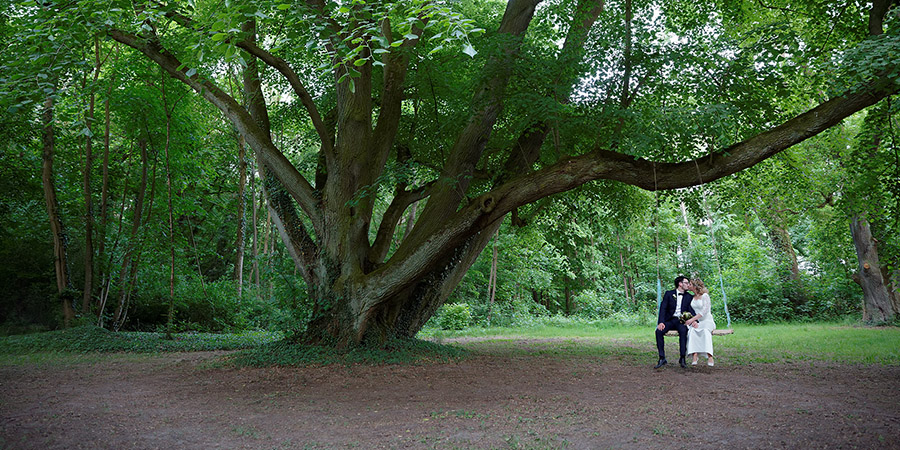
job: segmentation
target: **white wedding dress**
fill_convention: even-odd
[[[697,328],[692,326],[688,327],[687,346],[687,353],[705,353],[712,357],[713,353],[712,336],[712,331],[717,328],[711,313],[711,301],[708,294],[704,294],[699,297],[695,297],[691,302],[691,306],[700,317]]]

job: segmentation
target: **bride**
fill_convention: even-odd
[[[712,341],[712,331],[717,329],[711,313],[711,302],[708,292],[709,292],[702,280],[698,279],[693,279],[691,283],[695,291],[695,295],[691,302],[691,306],[695,310],[696,314],[688,328],[687,345],[687,353],[692,355],[692,365],[696,365],[698,361],[698,354],[703,353],[707,354],[709,366],[714,366],[713,348]]]

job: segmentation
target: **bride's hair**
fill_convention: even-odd
[[[709,292],[708,288],[705,285],[701,279],[697,278],[691,280],[691,284],[693,285],[696,290],[697,295],[701,295]]]

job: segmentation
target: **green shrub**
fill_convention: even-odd
[[[576,314],[581,317],[592,319],[601,319],[607,317],[613,313],[615,309],[612,299],[600,298],[594,290],[586,290],[580,292],[574,296],[574,303],[576,306]]]
[[[178,280],[175,288],[173,332],[198,332],[233,333],[245,330],[279,330],[286,313],[278,301],[260,298],[259,293],[249,286],[244,288],[242,297],[237,297],[237,289],[234,281],[227,279],[202,284],[196,279],[187,278]],[[167,326],[168,302],[168,286],[149,284],[134,296],[125,329],[139,331],[164,331]],[[113,308],[107,308],[108,313]]]
[[[465,303],[444,305],[440,307],[436,315],[436,321],[438,326],[445,330],[461,330],[467,327],[471,323],[472,315],[469,305]]]

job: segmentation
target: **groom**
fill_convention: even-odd
[[[657,369],[667,364],[664,347],[664,336],[667,331],[674,329],[678,331],[679,337],[679,348],[680,354],[679,363],[682,368],[686,368],[685,355],[686,357],[687,329],[686,325],[680,322],[679,317],[684,311],[697,315],[691,306],[692,295],[686,291],[691,288],[691,283],[686,277],[680,276],[674,280],[675,290],[667,291],[664,295],[660,305],[656,335],[656,340],[659,357],[658,364],[654,367]]]

